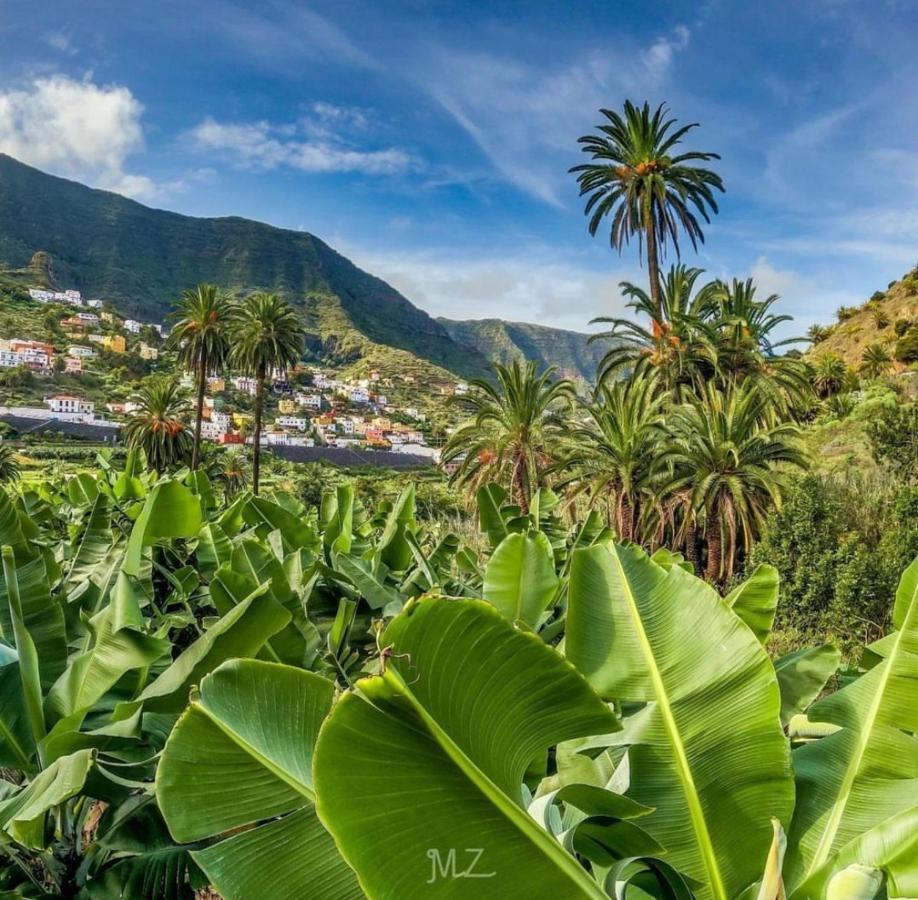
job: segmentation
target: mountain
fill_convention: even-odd
[[[80,290],[88,296],[110,300],[121,312],[146,321],[161,321],[180,292],[200,282],[212,282],[238,295],[261,289],[285,294],[302,309],[309,331],[308,348],[316,358],[340,365],[359,363],[382,369],[409,368],[435,377],[429,365],[463,377],[485,374],[492,359],[506,359],[515,347],[543,364],[554,363],[585,374],[591,368],[571,333],[512,323],[497,323],[509,336],[496,342],[479,338],[475,328],[448,327],[418,308],[389,284],[360,269],[315,236],[237,217],[198,218],[150,208],[119,195],[46,174],[0,153],[0,259],[7,271],[38,266],[48,284]],[[556,343],[560,356],[553,356],[552,345]]]
[[[831,353],[840,356],[847,365],[855,369],[860,365],[864,351],[870,345],[878,343],[885,347],[893,359],[896,371],[904,370],[908,364],[918,360],[918,267],[909,272],[899,280],[890,283],[885,291],[877,291],[863,305],[840,308],[837,312],[837,322],[829,327],[817,329],[814,335],[816,341],[807,354],[812,358]]]
[[[592,381],[595,377],[598,363],[608,348],[601,343],[588,343],[589,334],[525,323],[503,321],[499,319],[465,320],[461,321],[437,318],[456,342],[472,348],[489,360],[506,364],[519,357],[536,361],[542,369],[555,364],[565,377]]]

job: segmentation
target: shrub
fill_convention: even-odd
[[[918,551],[918,488],[887,479],[807,475],[792,482],[782,507],[769,517],[751,554],[748,570],[764,562],[775,566],[780,573],[782,589],[776,624],[778,631],[791,631],[801,639],[824,639],[827,633],[834,636],[849,651],[862,640],[880,636],[889,626],[889,597],[894,594],[899,572]]]
[[[836,311],[836,316],[839,321],[846,321],[856,315],[859,310],[857,307],[849,306],[842,306]]]
[[[894,356],[897,361],[908,364],[918,362],[918,327],[912,326],[897,342],[894,349]]]
[[[874,419],[867,424],[867,432],[873,456],[879,464],[888,466],[896,476],[903,480],[913,480],[918,477],[918,402],[914,401],[907,404],[884,408]]]

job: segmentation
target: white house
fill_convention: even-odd
[[[221,428],[225,431],[229,429],[232,421],[231,415],[227,413],[215,410],[211,413],[210,420],[211,423]]]
[[[103,301],[96,299],[84,301],[84,305],[90,308],[99,309],[103,307]]]
[[[275,424],[287,428],[295,428],[301,431],[305,431],[308,426],[308,422],[307,418],[288,415],[276,417]]]
[[[142,323],[136,320],[128,318],[124,322],[124,327],[130,334],[139,334],[142,327]]]
[[[469,385],[464,382],[458,382],[455,387],[455,394],[460,396],[468,394],[469,390]]]
[[[88,358],[93,357],[96,355],[95,351],[90,347],[79,345],[73,345],[68,348],[68,355],[72,357]]]
[[[232,382],[236,390],[247,393],[254,396],[256,392],[257,383],[255,378],[248,376],[237,376],[232,379]]]
[[[94,403],[85,399],[67,395],[58,395],[45,399],[52,413],[60,413],[85,415],[92,417],[94,410]]]
[[[203,439],[212,440],[219,440],[229,429],[229,422],[215,422],[212,417],[211,421],[203,420],[201,424],[201,434]],[[230,418],[227,416],[227,420]]]
[[[307,394],[299,392],[295,395],[295,399],[298,405],[318,411],[320,411],[322,407],[322,397],[318,394]]]
[[[348,396],[351,402],[357,404],[367,404],[369,401],[369,393],[365,388],[357,387],[352,387],[349,391]]]
[[[93,313],[79,312],[74,317],[87,324],[96,324],[100,321],[99,316]]]

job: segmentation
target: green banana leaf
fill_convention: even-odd
[[[60,757],[37,775],[19,792],[0,803],[0,829],[12,838],[27,847],[37,849],[44,847],[44,816],[50,810],[80,792],[94,763],[95,753],[91,750],[81,750],[68,756]]]
[[[200,500],[190,489],[178,481],[159,481],[148,496],[131,531],[123,568],[125,573],[136,577],[140,576],[141,559],[144,548],[163,538],[192,537],[198,534],[202,521]]]
[[[98,493],[86,518],[81,537],[70,565],[64,585],[64,590],[67,595],[93,577],[104,563],[113,542],[111,515],[111,501],[105,493]]]
[[[406,535],[413,534],[417,527],[415,516],[415,489],[413,483],[400,494],[388,515],[384,528],[378,543],[378,551],[381,561],[391,570],[402,572],[408,568],[413,560],[412,550]]]
[[[781,723],[786,727],[794,716],[805,712],[823,689],[831,676],[836,672],[840,663],[841,655],[839,650],[830,644],[817,647],[805,648],[788,654],[775,661],[774,666],[781,693]]]
[[[837,891],[841,885],[858,877],[857,869],[843,878],[838,877],[854,866],[861,866],[886,875],[887,894],[891,898],[910,898],[918,896],[918,806],[896,815],[858,836],[840,850],[831,863],[810,877],[800,889],[799,894],[804,897],[822,897],[831,883]],[[870,898],[874,894],[864,894]]]
[[[484,599],[493,604],[503,616],[511,621],[521,621],[534,628],[555,594],[558,584],[551,545],[546,535],[540,532],[508,535],[496,548],[485,569],[482,592]]]
[[[481,899],[516,897],[604,898],[605,894],[577,860],[530,817],[523,807],[522,780],[531,764],[545,761],[547,749],[558,742],[618,728],[616,718],[571,666],[533,634],[520,632],[483,601],[424,598],[411,601],[383,634],[388,662],[382,675],[362,680],[337,703],[319,735],[314,766],[319,813],[369,896],[382,899],[474,896]]]
[[[772,817],[788,823],[794,804],[789,750],[779,720],[779,695],[771,664],[759,641],[710,586],[676,566],[664,570],[636,546],[604,545],[574,551],[571,567],[566,642],[566,655],[604,698],[647,704],[624,722],[625,730],[613,739],[629,749],[631,780],[628,796],[656,810],[640,822],[666,850],[666,861],[700,883],[698,898],[731,899],[759,879],[773,838]]]
[[[172,836],[179,842],[215,841],[191,854],[226,900],[253,900],[308,897],[317,900],[363,897],[353,873],[339,855],[332,839],[316,816],[312,764],[316,735],[332,704],[334,685],[319,676],[296,668],[254,660],[235,660],[225,663],[203,680],[199,694],[180,718],[165,747],[157,773],[156,796]]]
[[[36,745],[24,699],[17,651],[0,643],[0,766],[30,772],[34,769],[34,760]]]
[[[268,585],[262,585],[213,624],[140,694],[137,701],[148,712],[177,713],[185,707],[190,687],[227,659],[253,656],[264,646],[267,640],[282,629],[290,620],[290,613],[266,593]],[[133,704],[125,704],[121,716],[133,711]]]
[[[779,594],[780,577],[777,569],[770,565],[760,564],[753,572],[748,579],[732,590],[724,599],[727,604],[753,631],[760,642],[764,643],[771,631],[775,616]]]
[[[904,572],[896,596],[894,614],[894,638],[871,646],[884,657],[862,676],[810,707],[809,720],[840,727],[836,732],[798,748],[793,755],[797,778],[797,805],[791,829],[786,875],[791,897],[806,897],[800,885],[827,866],[841,849],[862,834],[918,804],[918,703],[915,698],[918,681],[918,558]]]

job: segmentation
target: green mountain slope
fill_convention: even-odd
[[[591,381],[595,378],[597,365],[607,348],[602,342],[588,344],[588,334],[530,324],[491,319],[458,321],[440,318],[438,320],[456,342],[469,346],[492,361],[507,363],[517,358],[533,359],[542,367],[556,365],[566,377]]]
[[[311,234],[282,229],[237,217],[206,219],[151,209],[123,197],[49,175],[0,154],[0,258],[13,268],[26,265],[37,250],[51,256],[54,282],[115,303],[120,310],[143,319],[161,320],[180,291],[201,281],[210,281],[237,293],[260,289],[282,292],[309,309],[320,340],[355,347],[371,343],[399,349],[458,374],[478,374],[486,368],[486,361],[457,346],[442,326],[383,281],[363,271]]]
[[[149,321],[161,321],[180,291],[206,280],[240,295],[260,288],[286,294],[304,310],[311,332],[308,344],[316,358],[344,365],[360,363],[387,371],[411,368],[423,376],[437,377],[443,369],[462,377],[486,374],[489,362],[508,359],[520,353],[543,364],[556,364],[573,375],[592,376],[597,351],[586,349],[584,335],[513,323],[443,323],[433,319],[385,282],[360,269],[315,236],[237,217],[197,218],[149,208],[122,196],[49,175],[0,153],[0,265],[16,283],[31,287],[35,282],[80,290],[88,296],[112,301],[121,313]],[[38,252],[38,269],[28,269]]]

